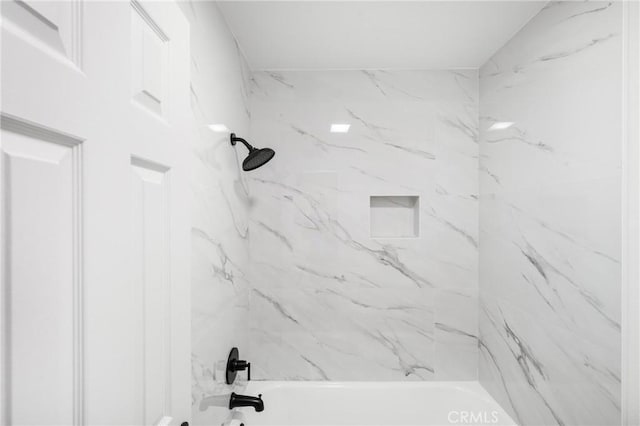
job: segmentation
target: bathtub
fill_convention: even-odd
[[[395,425],[517,425],[488,393],[477,382],[411,382],[407,383],[393,382],[303,382],[251,381],[248,385],[245,393],[251,395],[262,394],[265,410],[256,414],[251,408],[240,408],[239,419],[247,426],[272,425],[289,426],[321,425],[326,426],[351,425]]]

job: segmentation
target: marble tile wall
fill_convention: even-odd
[[[250,352],[255,379],[284,380],[473,380],[477,379],[478,145],[478,76],[476,70],[462,71],[374,71],[254,72],[250,101],[252,142],[256,145],[274,147],[277,156],[267,165],[249,174],[252,197],[250,220],[251,241]],[[419,196],[420,234],[418,238],[370,238],[369,209],[371,195]],[[345,134],[329,133],[330,123],[350,123],[350,131]]]
[[[214,133],[206,126],[216,123],[224,124],[237,133],[247,137],[249,130],[248,85],[250,74],[247,66],[215,3],[194,1],[178,3],[191,24],[191,99],[192,133],[185,138],[192,155],[192,245],[191,249],[192,360],[192,424],[220,425],[229,414],[228,408],[204,403],[212,395],[229,394],[230,388],[215,381],[213,377],[215,362],[226,359],[231,346],[247,347],[249,282],[248,217],[250,198],[246,176],[239,167],[244,152],[230,146],[228,133]]]
[[[480,263],[479,376],[481,382],[511,415],[522,425],[620,425],[621,351],[620,328],[621,260],[621,131],[622,79],[621,2],[573,2],[551,2],[483,66],[480,72]],[[489,129],[495,122],[514,122],[512,126],[502,130]]]
[[[230,346],[240,346],[253,362],[255,378],[274,380],[475,380],[479,376],[483,385],[521,424],[614,424],[620,420],[620,153],[621,10],[616,2],[552,2],[481,69],[479,89],[477,71],[397,71],[258,72],[251,75],[216,6],[210,2],[185,2],[180,5],[191,24],[193,134],[188,138],[193,156],[192,307],[193,379],[193,423],[218,425],[228,414],[226,407],[202,407],[202,397],[222,392],[212,377],[214,362],[224,359]],[[370,195],[419,196],[419,238],[371,238],[369,219]],[[222,122],[257,146],[273,147],[277,154],[270,164],[249,174],[239,171],[244,151],[229,149],[227,134],[213,134],[205,125]],[[329,133],[330,123],[351,123],[348,134]],[[487,131],[498,120],[516,123],[505,130]]]

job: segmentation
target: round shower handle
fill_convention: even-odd
[[[232,384],[235,380],[238,371],[242,371],[247,370],[247,380],[251,380],[251,363],[244,360],[239,359],[239,352],[237,347],[234,347],[230,352],[228,357],[226,369],[226,384]]]

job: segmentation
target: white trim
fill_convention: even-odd
[[[623,214],[622,219],[623,223],[622,314],[622,425],[640,425],[640,3],[636,1],[623,2],[624,47],[623,54],[623,71],[624,75],[623,88]]]
[[[168,42],[169,38],[163,30],[151,16],[138,0],[131,0],[131,5],[133,8],[148,25],[154,31],[161,41]]]
[[[73,389],[73,404],[74,426],[80,426],[85,424],[85,324],[85,301],[84,294],[85,290],[84,269],[84,208],[83,185],[84,178],[83,165],[83,144],[77,144],[71,148],[73,152],[73,237],[73,259],[74,265],[73,288],[73,347],[74,382]]]

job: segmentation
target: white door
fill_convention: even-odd
[[[0,325],[2,340],[0,355],[0,423],[21,425],[138,424],[178,424],[189,419],[190,404],[189,267],[189,222],[186,155],[186,116],[189,109],[189,28],[186,20],[174,2],[70,2],[2,1],[0,177],[1,204]]]

